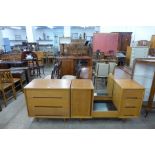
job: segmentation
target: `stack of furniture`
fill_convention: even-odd
[[[130,46],[131,40],[132,32],[112,32],[118,34],[118,45],[117,49],[118,51],[122,51],[126,52],[127,50],[127,46]]]
[[[66,75],[75,75],[75,76],[77,75],[78,67],[79,63],[82,63],[80,64],[86,67],[87,66],[92,66],[92,58],[88,56],[63,56],[61,57],[57,57],[58,60],[62,62],[61,69],[61,76]]]
[[[78,40],[72,40],[71,43],[67,44],[60,44],[60,47],[61,55],[68,56],[79,56],[88,55],[88,48],[89,47],[85,46],[85,40],[80,39]]]

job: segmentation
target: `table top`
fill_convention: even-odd
[[[144,89],[144,87],[135,81],[130,79],[116,79],[115,82],[118,83],[121,88],[126,89]]]
[[[92,81],[93,80],[85,79],[74,79],[76,80],[72,80],[71,87],[73,89],[94,89],[94,87]]]
[[[30,68],[28,67],[12,67],[9,69],[14,70],[26,70]]]
[[[70,89],[71,81],[72,80],[60,79],[36,79],[32,80],[28,85],[26,85],[24,89]]]

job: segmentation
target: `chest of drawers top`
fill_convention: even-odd
[[[93,90],[94,88],[92,81],[93,80],[85,79],[74,79],[76,80],[72,80],[71,85],[71,89],[82,89],[80,90],[85,89]]]
[[[115,82],[123,89],[134,89],[132,90],[136,89],[140,89],[144,90],[144,87],[136,82],[137,81],[134,81],[130,79],[116,79]]]
[[[49,79],[35,79],[33,80],[32,80],[29,84],[24,87],[24,89],[48,89],[46,90],[51,89],[70,89],[71,84],[71,80],[61,79],[51,79],[53,80]]]

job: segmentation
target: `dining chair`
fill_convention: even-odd
[[[0,71],[0,91],[2,95],[4,101],[5,107],[7,106],[7,102],[10,98],[14,97],[16,100],[16,93],[14,84],[12,80],[10,81],[11,80],[6,80],[6,77],[4,80],[4,72]],[[13,96],[9,97],[7,96],[10,91],[12,91]]]
[[[14,98],[16,99],[16,92],[19,86],[20,86],[20,89],[23,93],[23,88],[22,79],[20,78],[13,78],[12,74],[10,69],[2,69],[0,70],[1,86],[1,92],[2,92],[5,103],[6,106],[6,102],[7,100],[4,94],[5,93],[5,89],[8,89],[6,88],[11,87],[12,89]]]
[[[115,62],[109,62],[109,73],[114,73],[114,70],[117,65]]]

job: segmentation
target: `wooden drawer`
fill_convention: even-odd
[[[61,107],[65,107],[65,106],[69,105],[70,99],[70,95],[69,91],[45,91],[47,90],[43,91],[36,91],[32,90],[34,91],[27,91],[27,97],[28,103],[33,105],[34,106],[50,106],[59,107],[57,108]]]
[[[133,90],[124,90],[123,93],[123,98],[126,98],[129,99],[127,98],[132,99],[142,99],[144,92],[144,90],[135,90],[131,89]]]
[[[28,96],[31,97],[57,97],[66,98],[69,94],[70,91],[68,90],[53,90],[49,89],[51,90],[26,90]]]
[[[142,100],[140,99],[124,98],[126,99],[123,99],[122,103],[122,107],[127,108],[137,108],[141,106],[142,102]]]
[[[120,116],[124,116],[127,117],[130,116],[128,117],[133,116],[138,116],[140,112],[139,108],[122,108],[120,114]]]
[[[110,111],[102,112],[98,111],[100,112],[96,111],[93,111],[92,113],[92,117],[95,118],[114,118],[118,117],[118,111]]]
[[[46,107],[39,107],[35,106],[33,110],[34,111],[34,115],[37,116],[63,116],[67,114],[67,112],[63,109],[65,108],[60,108]]]
[[[57,106],[55,107],[59,106],[57,107],[62,106],[60,107],[65,106],[68,104],[69,104],[69,100],[61,98],[45,97],[47,98],[43,97],[30,97],[32,98],[28,97],[27,100],[28,100],[28,104],[31,104],[35,106]]]

